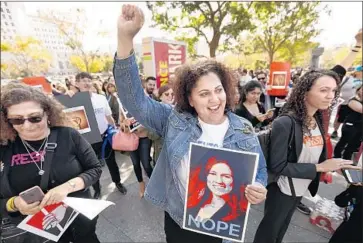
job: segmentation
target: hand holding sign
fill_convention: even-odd
[[[130,126],[136,122],[136,120],[132,117],[133,118],[128,118],[125,120],[125,124],[126,126]]]
[[[254,183],[256,184],[249,185],[247,186],[245,191],[247,200],[252,204],[258,204],[262,202],[262,201],[266,199],[267,190],[264,186],[259,183]]]

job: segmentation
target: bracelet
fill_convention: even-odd
[[[12,212],[18,211],[17,210],[17,209],[15,205],[15,196],[11,198],[7,201],[6,206],[7,211]]]

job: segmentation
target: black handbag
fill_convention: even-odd
[[[22,217],[12,217],[7,215],[7,212],[3,212],[2,215],[4,215],[0,223],[0,243],[43,243],[49,241],[49,240],[18,228],[17,225],[22,221]],[[57,130],[53,130],[48,138],[48,142],[46,148],[46,152],[44,160],[44,169],[45,173],[41,176],[40,186],[43,191],[47,191],[49,181],[51,166],[55,150],[57,146]],[[12,148],[8,148],[4,153],[3,158],[7,159],[11,157]],[[8,167],[4,163],[4,168],[1,175],[2,177],[8,173]],[[8,191],[12,191],[8,181],[5,186],[8,186]]]

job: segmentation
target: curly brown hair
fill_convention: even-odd
[[[29,86],[19,83],[10,83],[2,87],[1,91],[1,95],[0,122],[0,144],[6,144],[10,141],[14,141],[17,135],[17,133],[10,123],[7,120],[7,110],[10,106],[22,103],[22,102],[33,101],[40,104],[43,109],[48,117],[49,123],[49,127],[60,126],[73,126],[72,122],[68,119],[63,111],[64,107],[58,101],[53,98],[49,97],[43,93],[39,90]]]
[[[234,109],[235,85],[236,81],[231,71],[227,67],[220,63],[214,60],[209,60],[205,61],[202,61],[196,64],[186,64],[178,68],[173,85],[174,95],[176,104],[175,108],[180,112],[188,112],[196,116],[196,111],[189,103],[189,98],[191,94],[192,90],[196,85],[198,80],[209,73],[213,73],[217,75],[221,82],[226,94],[226,104],[225,111]]]
[[[311,121],[311,119],[308,115],[304,100],[306,95],[314,84],[316,80],[324,76],[328,76],[334,78],[337,84],[337,90],[335,96],[329,109],[332,109],[336,103],[339,95],[339,85],[341,81],[337,73],[333,71],[329,70],[312,70],[307,72],[299,78],[298,82],[294,86],[291,95],[285,105],[281,108],[280,115],[293,113],[302,124],[303,130],[309,132],[308,128]],[[322,127],[323,125],[322,118],[322,114],[320,110],[316,114],[318,118],[317,121]]]

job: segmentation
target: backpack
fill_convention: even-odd
[[[265,130],[258,133],[258,139],[263,153],[265,158],[268,172],[268,184],[277,180],[279,176],[274,175],[269,171],[270,165],[269,153],[270,147],[270,139],[272,128]],[[291,149],[295,136],[295,121],[293,117],[289,115],[282,115],[285,116],[289,116],[292,121],[292,127],[290,131],[290,133],[288,145],[288,154]]]

